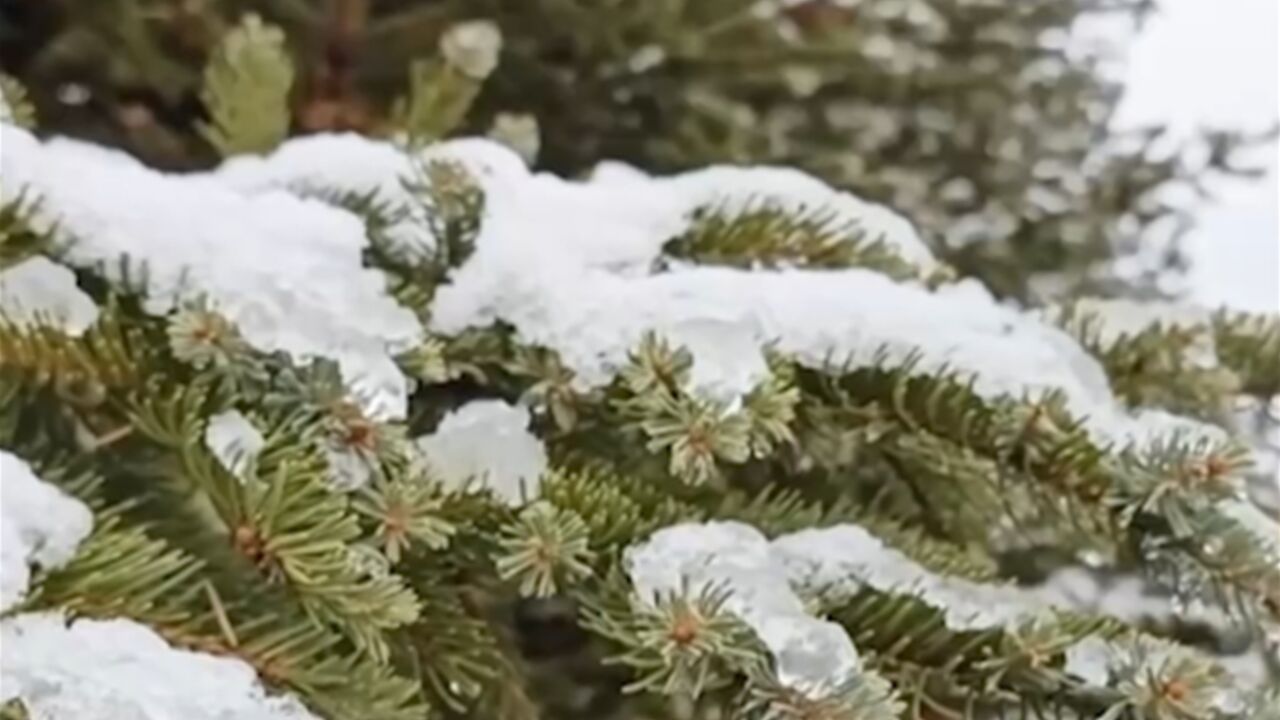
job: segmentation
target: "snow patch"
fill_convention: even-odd
[[[53,570],[71,559],[80,543],[90,534],[93,522],[92,514],[86,506],[54,486],[39,479],[24,461],[0,449],[0,612],[11,608],[24,598],[28,589],[31,565]],[[22,657],[6,643],[4,657]]]
[[[942,612],[947,627],[957,631],[981,630],[1013,627],[1048,611],[1050,607],[1031,591],[1008,585],[981,583],[933,573],[856,525],[846,524],[822,529],[808,529],[777,538],[772,542],[772,549],[793,585],[811,592],[852,595],[864,586],[885,593],[914,595],[930,606]]]
[[[502,173],[524,172],[523,161],[506,148],[484,140],[464,139],[433,145],[415,154],[392,143],[371,140],[354,133],[310,135],[285,141],[269,156],[238,156],[226,162],[214,173],[218,180],[240,193],[252,196],[271,189],[291,191],[303,195],[337,192],[371,197],[386,209],[393,221],[383,231],[394,252],[407,261],[419,261],[429,257],[437,244],[428,225],[428,211],[410,187],[422,164],[435,160],[458,162],[477,181]]]
[[[265,439],[253,424],[239,411],[229,410],[213,416],[209,419],[204,435],[204,443],[226,470],[243,482],[247,482],[253,476],[257,458],[265,445]]]
[[[1092,685],[1105,687],[1110,677],[1109,669],[1112,659],[1113,648],[1107,641],[1095,636],[1089,636],[1067,648],[1064,671]]]
[[[68,256],[75,265],[113,268],[123,255],[148,262],[152,310],[168,313],[179,301],[205,295],[259,349],[285,351],[298,358],[332,357],[375,417],[404,417],[408,383],[391,358],[423,337],[412,314],[388,297],[380,273],[360,267],[364,230],[352,214],[283,191],[371,193],[397,210],[398,221],[387,231],[397,252],[424,258],[434,249],[425,205],[404,182],[424,161],[446,160],[460,164],[484,192],[485,206],[475,250],[436,295],[430,328],[446,335],[507,322],[522,342],[551,348],[573,372],[579,389],[596,388],[612,380],[648,331],[691,349],[694,392],[731,403],[756,387],[767,372],[761,349],[769,345],[811,367],[897,365],[914,358],[918,373],[956,372],[974,379],[974,390],[985,398],[1037,399],[1052,391],[1063,393],[1069,409],[1101,444],[1144,444],[1177,429],[1210,432],[1160,414],[1132,414],[1115,401],[1102,368],[1067,333],[1036,315],[1000,303],[975,281],[932,289],[867,270],[738,269],[684,264],[658,271],[664,244],[687,230],[694,211],[710,207],[733,211],[765,204],[798,211],[820,209],[882,241],[906,260],[928,270],[936,263],[909,223],[886,208],[833,189],[797,170],[719,166],[669,177],[651,177],[619,164],[605,164],[586,182],[529,172],[518,155],[489,140],[473,139],[439,143],[412,154],[392,144],[343,134],[292,139],[267,158],[242,157],[207,175],[170,176],[148,170],[122,154],[68,141],[39,142],[23,131],[5,126],[4,174],[45,193],[47,207],[78,239]],[[1118,313],[1123,328],[1167,311],[1144,309]]]
[[[765,276],[713,267],[651,275],[666,243],[686,230],[696,210],[713,207],[732,213],[765,202],[785,210],[825,210],[842,223],[860,228],[924,269],[937,264],[910,224],[887,209],[831,188],[802,172],[782,168],[718,166],[667,178],[653,178],[615,163],[602,165],[589,181],[578,182],[530,172],[517,154],[495,143],[477,139],[439,143],[413,155],[394,146],[349,135],[315,136],[289,141],[268,158],[236,158],[218,171],[220,180],[242,192],[251,193],[267,188],[324,189],[375,195],[400,219],[385,231],[394,251],[409,258],[426,258],[436,244],[427,227],[428,211],[405,183],[423,161],[445,160],[461,164],[485,192],[485,211],[476,250],[439,294],[433,312],[434,329],[450,333],[503,321],[513,324],[522,340],[554,348],[574,371],[580,388],[595,387],[609,382],[647,331],[677,339],[694,351],[696,385],[713,396],[742,395],[761,380],[763,363],[759,350],[806,300],[820,300],[811,293],[783,307],[774,319],[769,299],[747,304],[742,312],[732,313],[753,281],[733,282],[721,278]],[[736,326],[730,336],[753,345],[727,365],[715,329],[707,339],[687,327],[725,328],[725,323]],[[804,306],[809,328],[844,309]],[[818,274],[797,274],[776,289],[782,291]],[[728,377],[711,377],[728,366]],[[812,352],[821,356],[831,348],[820,347]]]
[[[74,274],[68,269],[42,256],[34,256],[0,272],[0,317],[18,324],[31,325],[42,323],[53,323],[69,335],[78,336],[97,321],[98,308],[90,297],[78,288]]]
[[[70,621],[58,613],[27,613],[0,622],[0,637],[5,651],[0,659],[0,702],[18,697],[36,720],[67,720],[74,718],[118,720],[317,720],[298,700],[290,696],[269,696],[250,666],[238,660],[172,648],[151,629],[127,619]]]
[[[523,407],[510,405],[500,400],[480,400],[470,402],[445,416],[433,434],[420,438],[417,443],[429,466],[436,472],[447,487],[464,488],[473,483],[491,490],[509,505],[517,506],[538,495],[541,477],[547,466],[546,451],[539,439],[528,430],[531,414]]]
[[[362,252],[367,242],[362,222],[348,212],[283,192],[263,191],[241,195],[210,174],[172,175],[152,171],[123,153],[59,138],[43,144],[27,132],[7,125],[1,128],[4,149],[0,170],[8,187],[28,188],[41,198],[42,221],[56,224],[71,239],[65,259],[75,266],[101,269],[110,280],[122,281],[121,262],[128,259],[137,271],[144,262],[148,312],[164,316],[186,301],[204,300],[234,323],[248,342],[263,351],[283,351],[302,363],[317,356],[338,362],[346,382],[372,416],[404,417],[408,382],[392,360],[393,355],[418,343],[423,335],[414,315],[387,295],[383,274],[362,266]]]

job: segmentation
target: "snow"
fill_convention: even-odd
[[[725,581],[738,596],[733,610],[743,616],[796,613],[804,608],[799,597],[849,598],[865,588],[886,594],[912,595],[941,612],[946,626],[955,631],[1010,629],[1061,610],[1089,611],[1133,622],[1146,618],[1167,616],[1175,611],[1167,597],[1146,597],[1137,577],[1130,583],[1121,582],[1103,592],[1086,572],[1062,572],[1040,587],[978,582],[934,573],[853,523],[798,531],[768,541],[755,528],[735,522],[678,525],[664,529],[626,555],[627,568],[642,598],[679,588],[682,579],[692,581],[694,586]],[[1182,609],[1206,620],[1224,620],[1224,615],[1211,613],[1208,608]]]
[[[0,449],[0,612],[7,610],[24,599],[30,580],[30,564],[45,569],[56,569],[71,559],[80,543],[89,535],[93,523],[92,514],[86,506],[55,487],[39,479],[24,461]],[[6,644],[5,658],[16,656],[12,649]]]
[[[526,165],[530,166],[534,165],[541,147],[540,129],[535,116],[528,114],[506,113],[497,113],[487,134],[488,138],[509,148],[519,156]]]
[[[338,192],[374,196],[395,220],[383,231],[393,251],[408,261],[421,260],[429,256],[437,243],[427,225],[426,211],[419,197],[405,185],[416,178],[421,165],[434,159],[459,161],[468,173],[479,179],[499,173],[523,172],[523,161],[504,148],[484,140],[457,140],[429,147],[414,156],[393,143],[376,141],[351,133],[314,135],[292,139],[282,144],[269,157],[241,156],[230,159],[214,174],[219,181],[246,195],[256,195],[271,189],[289,190],[303,195],[324,192]]]
[[[772,552],[768,540],[752,526],[736,522],[711,522],[703,524],[679,524],[659,530],[644,542],[626,549],[623,562],[641,599],[648,602],[687,590],[691,596],[714,586],[731,592],[724,607],[752,628],[773,656],[780,682],[816,698],[849,681],[860,667],[857,651],[847,633],[835,623],[812,617],[786,581],[786,569]]]
[[[485,192],[484,216],[475,251],[437,293],[430,328],[445,335],[502,321],[514,327],[520,340],[556,350],[582,390],[611,382],[646,332],[655,332],[692,351],[692,391],[731,404],[768,376],[761,349],[769,344],[813,367],[837,363],[853,368],[917,359],[920,374],[948,370],[975,377],[975,390],[986,398],[1034,398],[1057,389],[1100,443],[1143,443],[1168,429],[1161,415],[1131,415],[1115,402],[1102,369],[1070,336],[1037,317],[998,303],[976,282],[960,282],[933,291],[914,283],[898,283],[871,270],[751,270],[678,264],[663,272],[654,271],[665,243],[685,230],[695,209],[717,207],[731,212],[766,202],[785,209],[826,209],[847,224],[860,227],[923,269],[936,264],[910,224],[887,209],[833,189],[800,172],[778,168],[718,166],[670,177],[652,177],[617,163],[604,163],[589,181],[578,182],[530,172],[519,157],[496,143],[475,139],[439,143],[413,157],[390,144],[345,134],[292,139],[268,158],[236,158],[213,175],[218,182],[263,203],[273,188],[374,193],[403,216],[387,233],[395,249],[408,257],[426,257],[436,243],[425,224],[427,210],[403,184],[423,161],[444,160],[459,163]]]
[[[497,66],[502,45],[502,37],[497,25],[491,21],[479,20],[460,23],[453,26],[441,36],[439,44],[441,54],[451,66],[455,67],[468,77],[478,80],[486,79]]]
[[[493,491],[496,496],[513,507],[537,496],[541,477],[547,466],[547,453],[537,437],[529,432],[530,414],[524,407],[510,405],[500,400],[478,400],[470,402],[445,416],[434,433],[418,439],[417,443],[428,464],[448,488],[466,488],[474,483]]]
[[[365,454],[354,449],[329,446],[324,449],[326,461],[328,467],[326,477],[329,488],[336,492],[345,493],[365,487],[373,480],[374,469]]]
[[[726,319],[716,319],[711,314],[671,325],[666,332],[666,340],[688,351],[693,359],[688,386],[693,392],[732,407],[740,400],[743,388],[752,388],[766,381],[770,372],[767,361],[753,330],[752,324],[742,318],[734,318],[731,311],[724,313]]]
[[[1063,610],[1086,611],[1132,622],[1172,616],[1227,623],[1226,615],[1203,607],[1179,608],[1166,599],[1145,595],[1140,580],[1132,577],[1103,590],[1087,572],[1061,573],[1039,588],[976,582],[931,572],[854,524],[803,530],[769,540],[755,528],[735,521],[670,525],[624,551],[624,565],[640,598],[649,602],[687,587],[692,594],[708,587],[720,587],[730,593],[725,607],[753,628],[777,660],[787,684],[815,694],[859,669],[857,651],[839,626],[809,616],[802,598],[847,599],[865,588],[884,593],[913,595],[942,613],[946,627],[957,632],[1015,629]],[[1134,643],[1087,637],[1067,649],[1066,671],[1095,685],[1115,685],[1118,663],[1133,657]],[[1234,683],[1245,687],[1256,674],[1256,658],[1250,655],[1232,660],[1241,671]],[[1137,640],[1151,654],[1147,662],[1154,667],[1172,651]]]
[[[126,619],[72,621],[58,613],[27,613],[0,621],[0,637],[5,651],[0,659],[0,702],[19,697],[35,720],[316,720],[295,697],[269,695],[250,666],[239,660],[172,648],[151,629]]]
[[[1109,671],[1113,649],[1110,643],[1103,639],[1095,636],[1089,636],[1067,648],[1064,671],[1092,685],[1105,687],[1110,676]]]
[[[653,331],[690,350],[693,360],[691,391],[731,404],[768,377],[762,349],[771,344],[805,365],[863,367],[916,360],[917,373],[955,372],[974,378],[974,390],[985,398],[1034,398],[1058,390],[1098,442],[1143,444],[1171,430],[1192,430],[1189,422],[1154,413],[1130,414],[1114,400],[1102,369],[1072,338],[1037,315],[1000,304],[978,283],[969,280],[932,290],[866,270],[741,269],[680,264],[656,271],[665,242],[685,231],[695,210],[716,207],[731,212],[763,203],[799,211],[822,209],[878,238],[922,269],[935,263],[907,220],[792,169],[717,166],[670,177],[652,177],[618,164],[605,164],[585,183],[530,172],[518,156],[494,142],[476,139],[439,143],[413,156],[391,144],[348,135],[316,136],[289,141],[269,157],[236,159],[211,175],[168,176],[147,170],[120,154],[62,140],[41,145],[23,131],[6,127],[5,174],[34,185],[74,237],[69,260],[82,267],[114,262],[126,254],[149,263],[148,289],[154,311],[167,312],[180,300],[207,294],[257,348],[337,359],[354,391],[381,417],[404,417],[408,382],[390,358],[422,337],[413,315],[387,297],[383,278],[359,265],[365,238],[359,221],[349,213],[276,190],[372,192],[404,215],[388,233],[405,256],[426,256],[434,247],[424,206],[402,182],[428,159],[459,163],[486,193],[483,221],[474,253],[437,293],[430,328],[445,335],[502,321],[514,327],[520,340],[556,350],[582,390],[611,382],[645,334]],[[1134,305],[1116,310],[1116,332],[1170,312]]]
[[[68,269],[40,256],[33,256],[0,272],[0,317],[21,325],[51,323],[70,335],[78,336],[97,321],[98,309],[92,299],[77,287],[75,275]]]
[[[71,238],[64,259],[75,266],[100,269],[110,280],[122,281],[121,261],[146,264],[147,311],[164,316],[185,301],[204,300],[234,323],[248,342],[262,351],[283,351],[301,362],[320,356],[336,360],[348,385],[373,416],[404,417],[408,381],[391,358],[419,342],[423,335],[414,315],[388,297],[382,274],[362,267],[362,252],[367,242],[362,222],[350,213],[283,192],[260,191],[246,196],[208,175],[169,175],[150,170],[122,153],[74,141],[57,139],[43,143],[24,131],[5,124],[0,130],[4,149],[0,169],[7,187],[28,187],[39,199],[44,222],[53,223]]]
[[[1125,444],[1150,437],[1143,420],[1117,406],[1101,367],[1067,334],[1016,310],[998,304],[978,285],[964,282],[932,292],[915,284],[900,284],[869,270],[817,271],[752,271],[715,267],[691,267],[654,275],[610,271],[588,256],[573,264],[574,248],[546,249],[559,235],[531,240],[531,229],[553,222],[549,217],[521,222],[509,237],[498,237],[500,220],[485,224],[477,253],[438,294],[433,319],[435,329],[446,334],[503,320],[513,325],[523,341],[553,348],[575,373],[577,386],[588,389],[608,382],[625,363],[629,352],[648,330],[692,344],[696,383],[716,396],[749,393],[765,370],[758,351],[730,351],[713,336],[690,343],[688,328],[700,325],[719,334],[732,325],[733,346],[776,344],[777,349],[814,368],[834,363],[852,368],[901,363],[915,357],[919,374],[952,370],[975,377],[974,389],[985,398],[1036,397],[1056,389],[1064,392],[1070,407],[1101,442]],[[618,265],[633,267],[642,264],[626,256]],[[622,234],[600,231],[595,237],[618,238]]]
[[[486,193],[486,209],[475,251],[437,293],[430,328],[445,335],[504,321],[514,327],[520,341],[553,349],[573,372],[575,385],[584,391],[610,382],[648,331],[690,348],[694,363],[694,390],[719,400],[748,393],[766,373],[760,349],[768,344],[810,366],[824,367],[831,363],[860,367],[918,359],[917,372],[954,371],[975,377],[975,390],[985,397],[1037,397],[1057,389],[1101,443],[1145,442],[1165,428],[1160,416],[1132,416],[1114,401],[1102,368],[1070,336],[1039,318],[999,303],[976,282],[961,282],[932,291],[915,283],[898,283],[872,270],[761,270],[679,265],[661,273],[653,270],[666,241],[683,232],[697,207],[743,208],[765,200],[784,208],[829,208],[845,222],[863,227],[921,267],[933,262],[909,224],[886,209],[831,189],[803,173],[773,168],[716,167],[667,178],[652,178],[618,163],[606,164],[587,182],[573,182],[527,171],[517,157],[496,145],[437,145],[435,154],[487,170],[475,178]]]
[[[257,458],[265,445],[265,440],[260,432],[243,414],[235,410],[229,410],[210,417],[204,435],[204,443],[226,470],[244,482],[253,477]]]
[[[822,529],[808,529],[777,538],[772,542],[772,551],[786,570],[787,576],[794,586],[823,594],[852,595],[865,586],[884,593],[913,594],[943,613],[946,626],[957,631],[981,630],[1012,627],[1041,615],[1051,609],[1034,592],[1008,585],[977,583],[965,579],[934,574],[895,549],[888,547],[858,525],[846,524]]]

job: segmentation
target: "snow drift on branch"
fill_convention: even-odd
[[[22,600],[28,589],[31,564],[50,570],[67,562],[92,528],[92,515],[86,506],[55,487],[39,479],[24,461],[0,449],[0,611],[7,610]],[[15,652],[6,644],[5,657],[11,657]]]

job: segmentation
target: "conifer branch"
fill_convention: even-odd
[[[904,427],[937,433],[967,450],[1034,481],[1026,489],[1054,504],[1072,496],[1086,508],[1106,508],[1111,518],[1100,525],[1120,548],[1128,544],[1124,538],[1142,539],[1148,553],[1180,555],[1179,566],[1215,590],[1214,595],[1235,599],[1227,606],[1238,609],[1241,602],[1272,614],[1271,584],[1280,573],[1262,570],[1264,576],[1226,577],[1196,551],[1189,551],[1184,541],[1194,537],[1196,524],[1214,522],[1206,498],[1225,497],[1240,472],[1238,449],[1205,443],[1191,447],[1177,442],[1134,451],[1097,447],[1054,398],[1030,405],[1010,400],[989,403],[978,398],[961,378],[915,375],[910,363],[901,367],[860,370],[844,374],[835,383],[801,372],[801,392],[814,393],[837,405],[873,404]],[[1237,558],[1252,557],[1240,567],[1265,567],[1267,554],[1260,544],[1240,538]]]
[[[6,73],[0,72],[0,110],[0,121],[13,124],[26,129],[34,129],[36,125],[36,110],[25,87],[17,79]]]
[[[392,108],[393,123],[403,131],[411,145],[418,146],[443,138],[462,121],[484,82],[497,65],[502,42],[501,35],[496,25],[487,21],[471,21],[452,26],[440,37],[439,57],[429,60],[416,60],[409,67],[409,91]]]
[[[247,482],[222,469],[201,444],[203,406],[208,400],[197,391],[176,392],[168,399],[138,401],[130,415],[142,435],[173,452],[191,489],[207,496],[220,519],[232,548],[268,582],[284,582],[314,621],[341,629],[359,648],[385,663],[389,651],[383,631],[411,623],[419,613],[418,601],[400,577],[365,567],[356,545],[362,533],[346,498],[326,488],[324,464],[310,445],[284,444],[282,436],[276,436],[278,451],[265,451],[256,476]],[[297,432],[286,422],[277,430],[282,433]]]
[[[1280,394],[1280,320],[1273,315],[1222,312],[1214,317],[1213,328],[1216,350],[1220,361],[1239,376],[1244,392],[1266,398]]]
[[[923,272],[904,259],[882,239],[871,237],[861,228],[843,223],[837,213],[822,207],[794,211],[765,199],[755,199],[736,209],[711,206],[696,210],[686,231],[666,244],[663,249],[670,258],[704,264],[721,264],[739,267],[796,268],[869,268],[899,280],[923,279]]]
[[[200,125],[200,133],[224,156],[248,153],[267,153],[288,135],[290,122],[289,95],[294,79],[294,67],[285,47],[284,34],[280,29],[263,23],[256,15],[247,15],[238,26],[228,32],[207,64],[201,98],[209,114],[209,121]]]
[[[49,229],[38,230],[35,217],[38,210],[38,200],[21,190],[15,192],[11,190],[0,193],[0,271],[12,266],[36,254],[49,252],[54,247],[54,232]]]
[[[1214,351],[1205,349],[1214,347],[1213,329],[1207,325],[1186,328],[1166,326],[1158,323],[1140,332],[1127,334],[1105,344],[1090,316],[1066,320],[1067,327],[1102,364],[1117,396],[1132,407],[1157,407],[1176,413],[1216,420],[1226,417],[1240,388],[1240,379],[1231,367],[1219,367],[1213,360]]]

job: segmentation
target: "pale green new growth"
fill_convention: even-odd
[[[289,96],[295,73],[292,62],[286,50],[284,34],[279,28],[265,24],[255,15],[247,15],[240,24],[225,36],[206,67],[201,97],[208,111],[210,120],[200,126],[201,133],[224,157],[240,154],[269,152],[288,135],[290,121]]]
[[[430,60],[417,60],[410,67],[408,93],[395,103],[392,112],[393,124],[403,132],[410,145],[419,145],[443,138],[463,120],[480,90],[483,83],[496,66],[501,45],[501,35],[492,23],[468,22],[455,25],[441,37],[438,57]]]
[[[0,122],[11,123],[24,128],[31,129],[35,127],[36,121],[35,109],[29,98],[27,91],[19,81],[7,74],[0,72]]]

